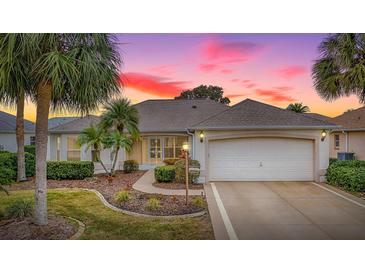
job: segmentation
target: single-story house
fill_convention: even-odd
[[[337,152],[353,152],[356,159],[361,160],[365,160],[365,107],[360,108],[355,110],[348,111],[336,117],[329,120],[330,122],[341,126],[341,128],[336,129],[332,130],[330,138],[330,158],[337,158]]]
[[[300,114],[252,100],[247,99],[231,107],[206,99],[201,100],[148,100],[135,105],[139,113],[140,121],[141,140],[135,143],[130,154],[120,151],[118,168],[122,168],[121,163],[127,159],[132,159],[137,161],[142,169],[148,169],[163,163],[164,159],[179,157],[184,142],[190,143],[190,156],[201,163],[201,175],[198,182],[220,181],[324,181],[329,159],[329,142],[328,132],[339,127],[333,123],[307,115]],[[91,124],[99,123],[99,117],[90,115],[85,117],[73,120],[50,129],[50,160],[91,160],[91,152],[77,146],[76,139],[81,130]],[[112,157],[111,152],[107,150],[100,156],[110,166]]]
[[[0,151],[4,150],[12,152],[17,152],[16,133],[16,117],[8,113],[0,111]],[[25,145],[35,145],[35,124],[30,121],[24,119]]]

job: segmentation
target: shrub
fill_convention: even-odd
[[[346,190],[353,191],[365,191],[365,161],[352,160],[350,161],[337,161],[333,163],[328,167],[326,177],[329,184],[342,187]]]
[[[18,199],[14,201],[5,209],[5,218],[10,219],[14,218],[21,219],[21,220],[27,217],[32,215],[33,209],[33,204],[31,200],[19,199]]]
[[[129,192],[127,191],[121,191],[117,193],[116,192],[115,199],[116,201],[122,203],[127,202],[129,199]]]
[[[153,211],[157,210],[160,206],[160,203],[158,199],[156,198],[150,198],[147,203],[146,208],[152,211]]]
[[[179,160],[181,159],[178,158],[168,158],[170,159],[166,159],[162,161],[167,165],[173,165]]]
[[[25,145],[24,147],[24,151],[33,155],[34,157],[35,155],[35,146],[33,145]]]
[[[185,183],[185,159],[182,159],[178,161],[175,163],[176,170],[175,168],[175,181],[179,183]],[[200,174],[200,171],[189,171],[189,183],[195,183],[197,180]],[[200,164],[197,160],[193,160],[189,159],[189,167],[197,168],[198,169],[200,168]]]
[[[8,168],[0,167],[0,184],[10,184],[14,182],[15,182],[16,178],[16,171],[15,171],[12,169]]]
[[[50,179],[60,180],[67,179],[83,179],[87,177],[91,177],[94,173],[94,166],[93,162],[89,161],[47,161],[47,178]]]
[[[161,182],[165,182],[165,183],[174,181],[175,176],[175,166],[161,166],[155,168],[154,173],[156,181]]]
[[[136,171],[140,170],[139,169],[139,165],[137,161],[133,160],[126,160],[123,165],[123,169],[126,173],[130,173]]]
[[[16,153],[4,152],[0,154],[0,183],[4,184],[8,184],[13,182],[16,180],[17,170],[17,157]],[[27,177],[31,177],[35,175],[35,156],[27,152],[25,152],[25,169],[26,175]]]
[[[203,198],[198,196],[199,197],[194,197],[192,201],[192,204],[198,207],[205,207],[205,202]]]
[[[330,165],[338,161],[338,159],[336,158],[329,158],[329,165]]]

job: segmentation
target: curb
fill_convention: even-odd
[[[105,206],[115,211],[123,213],[129,215],[139,217],[160,218],[190,218],[199,217],[204,215],[208,212],[205,210],[198,212],[189,214],[173,215],[154,215],[138,213],[122,209],[115,206],[109,203],[104,197],[101,193],[96,190],[83,188],[65,188],[63,189],[72,190],[79,190],[83,191],[92,192],[98,197]],[[58,188],[61,189],[63,188]]]
[[[79,220],[68,216],[64,216],[64,217],[76,222],[78,225],[78,231],[67,240],[77,240],[81,237],[84,232],[86,227],[84,223],[83,223]]]

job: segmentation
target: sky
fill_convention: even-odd
[[[311,67],[314,61],[318,56],[318,45],[328,34],[117,34],[119,42],[119,49],[123,62],[121,69],[121,79],[123,83],[122,94],[127,97],[134,103],[149,99],[172,98],[179,95],[181,91],[201,85],[215,85],[223,87],[225,96],[229,97],[232,105],[248,98],[284,108],[289,104],[295,102],[301,102],[309,107],[311,111],[332,117],[342,114],[346,110],[361,107],[356,96],[345,97],[332,102],[327,102],[318,96],[313,86],[311,76]],[[30,120],[35,121],[35,106],[27,102],[25,110],[25,117]],[[74,115],[69,113],[51,113],[51,116],[63,116]],[[3,109],[8,112],[15,113],[15,109]]]

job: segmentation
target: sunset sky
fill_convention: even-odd
[[[357,108],[361,106],[356,97],[341,98],[333,102],[326,102],[317,95],[313,87],[310,72],[313,62],[318,56],[317,47],[326,34],[117,34],[120,42],[120,53],[124,63],[121,71],[124,88],[120,91],[134,103],[148,99],[167,98],[172,98],[180,94],[182,90],[192,88],[201,84],[222,86],[232,105],[247,98],[249,98],[285,108],[290,102],[302,102],[310,107],[311,112],[332,116],[336,116],[351,108]],[[28,103],[24,115],[29,119],[35,121],[35,107]],[[57,113],[50,116],[66,116],[71,114],[65,113]],[[5,109],[5,111],[14,113],[14,110]]]

